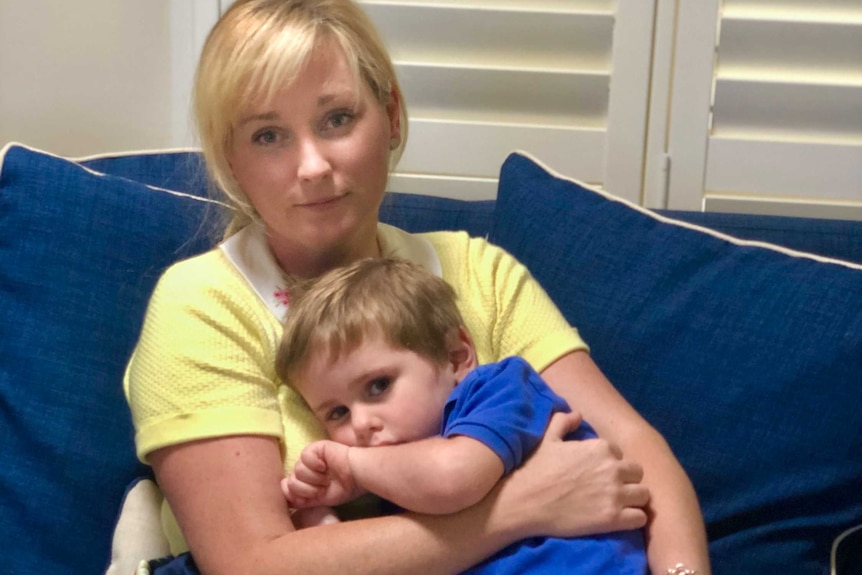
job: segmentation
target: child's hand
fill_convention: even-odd
[[[299,509],[320,506],[333,506],[348,502],[365,493],[355,482],[348,460],[349,446],[326,440],[310,444],[303,451],[290,476],[282,481],[282,489],[291,507]]]

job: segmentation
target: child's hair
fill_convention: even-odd
[[[463,326],[463,320],[456,304],[456,294],[448,283],[417,265],[405,260],[385,258],[368,258],[331,271],[293,291],[283,336],[276,360],[277,373],[286,383],[301,374],[312,353],[328,353],[333,360],[355,349],[368,337],[379,336],[394,347],[410,350],[439,364],[448,359],[448,342],[454,331]]]

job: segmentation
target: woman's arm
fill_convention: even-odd
[[[156,477],[175,514],[198,565],[208,575],[316,573],[395,574],[414,572],[446,575],[460,572],[514,541],[533,535],[572,536],[642,527],[645,523],[646,490],[637,485],[640,480],[639,466],[622,460],[603,442],[563,442],[561,438],[578,424],[577,417],[556,415],[544,440],[524,465],[498,483],[481,503],[456,514],[430,516],[413,513],[337,524],[296,531],[290,521],[287,506],[278,484],[283,472],[277,441],[269,437],[239,436],[197,441],[158,450],[149,455]],[[601,486],[600,494],[591,486]]]
[[[607,379],[586,352],[573,352],[562,357],[543,371],[542,375],[553,389],[559,394],[595,428],[599,436],[619,445],[625,455],[637,461],[644,469],[644,483],[651,495],[648,511],[647,542],[648,560],[652,573],[663,573],[680,562],[704,575],[710,574],[706,534],[697,498],[691,483],[660,434],[640,416]]]

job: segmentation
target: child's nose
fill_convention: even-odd
[[[352,413],[352,421],[357,441],[360,445],[366,446],[370,445],[372,438],[376,432],[380,431],[382,425],[379,419],[375,416],[371,410],[365,409],[354,409]]]

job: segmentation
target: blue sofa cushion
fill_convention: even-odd
[[[380,209],[381,220],[397,227],[415,232],[443,230],[464,230],[474,236],[487,236],[491,226],[495,204],[494,200],[478,201],[465,201],[447,198],[391,192],[386,195]],[[184,192],[204,197],[208,195],[208,184],[204,164],[200,153],[192,151],[171,153],[149,153],[110,155],[85,160],[80,163],[96,171],[126,178],[150,185]]]
[[[175,151],[151,151],[136,153],[124,153],[105,155],[78,160],[77,163],[97,172],[125,178],[147,185],[190,194],[201,197],[207,197],[209,185],[204,162],[200,153],[192,150],[177,150]]]
[[[495,219],[490,238],[524,262],[590,344],[594,359],[625,397],[664,435],[692,479],[704,510],[715,574],[778,573],[785,575],[822,575],[828,568],[831,542],[844,530],[862,522],[862,343],[862,268],[753,245],[656,215],[552,174],[527,156],[515,154],[502,167]]]
[[[415,233],[440,230],[466,230],[471,236],[486,237],[492,225],[495,206],[495,200],[469,201],[401,193],[387,193],[379,212],[381,221]]]
[[[150,292],[161,271],[174,260],[205,250],[212,242],[199,223],[212,204],[198,198],[150,188],[128,179],[96,174],[79,164],[13,144],[4,150],[0,175],[0,428],[4,464],[0,468],[0,541],[17,546],[21,552],[3,554],[1,571],[12,573],[102,573],[109,559],[112,528],[127,483],[148,471],[135,459],[131,421],[121,387],[122,373],[136,339]]]
[[[862,264],[862,222],[858,221],[760,215],[663,210],[657,213],[709,228],[742,239],[767,242],[800,251]]]

